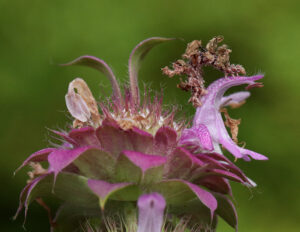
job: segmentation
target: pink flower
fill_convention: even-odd
[[[198,107],[193,121],[193,126],[189,129],[185,129],[181,138],[181,144],[190,144],[197,145],[203,151],[213,151],[222,154],[220,144],[222,145],[237,158],[242,158],[248,161],[250,160],[249,156],[254,159],[261,160],[267,160],[265,156],[250,150],[238,146],[230,137],[225,127],[220,111],[221,107],[234,103],[238,104],[246,99],[250,95],[249,92],[240,92],[232,94],[226,97],[222,96],[230,87],[246,84],[249,86],[255,85],[257,80],[263,78],[262,74],[256,76],[246,77],[242,76],[232,77],[226,77],[219,79],[211,84],[207,89],[207,94],[202,99],[202,105]]]

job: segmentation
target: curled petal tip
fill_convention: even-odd
[[[113,72],[109,66],[106,62],[96,57],[88,55],[84,55],[68,63],[60,65],[62,66],[66,66],[77,65],[85,66],[96,69],[97,70],[104,74],[109,80],[112,86],[113,91],[113,95],[115,99],[118,104],[122,104],[122,96],[120,88],[115,76]]]
[[[243,153],[244,153],[248,155],[252,158],[256,160],[268,160],[268,157],[267,157],[263,155],[252,151],[247,149],[242,149]]]
[[[220,139],[220,143],[230,152],[237,158],[242,158],[246,161],[250,161],[252,159],[250,158],[257,160],[265,160],[269,159],[267,157],[263,155],[247,149],[240,147],[234,143],[231,139],[227,133],[227,135]]]
[[[168,41],[173,40],[173,38],[153,37],[151,37],[139,43],[132,51],[129,58],[129,72],[130,84],[130,88],[133,104],[134,105],[136,106],[140,104],[140,97],[138,83],[138,71],[141,64],[141,62],[148,52],[155,46],[161,43]]]

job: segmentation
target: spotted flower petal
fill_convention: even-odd
[[[180,144],[186,146],[187,146],[191,149],[196,150],[205,150],[212,151],[213,149],[213,145],[211,137],[207,128],[204,124],[199,124],[199,125],[192,127],[193,128],[183,130],[180,140]]]
[[[138,217],[138,228],[137,232],[161,232],[161,230],[163,223],[164,210],[166,206],[166,202],[162,195],[161,195],[157,193],[152,193],[150,194],[146,194],[141,196],[138,201],[139,216]]]
[[[197,111],[194,119],[192,128],[196,128],[200,125],[205,125],[210,133],[212,139],[215,153],[221,153],[220,144],[221,144],[230,152],[237,158],[242,158],[246,160],[250,160],[249,156],[254,159],[261,160],[266,160],[267,157],[255,152],[242,148],[235,144],[233,140],[230,137],[226,129],[220,112],[219,111],[221,106],[224,101],[222,101],[223,96],[226,91],[230,88],[238,85],[247,84],[251,86],[254,85],[256,80],[263,78],[262,74],[257,76],[253,76],[247,77],[242,76],[234,77],[228,77],[222,78],[212,83],[207,89],[208,94],[203,97],[203,105],[197,108]]]

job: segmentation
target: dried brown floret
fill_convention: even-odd
[[[222,36],[217,36],[215,37],[214,37],[207,43],[206,48],[207,51],[213,54],[216,53],[218,47],[218,43],[222,42],[224,39],[224,37]]]
[[[201,106],[201,99],[206,93],[203,76],[202,66],[210,66],[224,73],[225,76],[236,76],[240,74],[245,75],[246,73],[244,68],[240,65],[230,64],[230,56],[231,50],[225,45],[218,46],[219,43],[223,41],[223,36],[216,36],[207,43],[205,47],[202,46],[201,40],[195,40],[189,43],[184,54],[181,56],[184,58],[176,61],[172,64],[172,70],[168,67],[164,67],[162,70],[165,75],[172,77],[175,75],[186,75],[188,79],[184,81],[180,78],[181,82],[177,86],[183,90],[190,91],[192,96],[189,100],[195,107]]]
[[[42,175],[47,173],[47,170],[43,168],[41,164],[36,162],[30,162],[29,165],[31,166],[32,170],[32,171],[27,172],[28,176],[29,176],[29,180],[27,182],[29,183],[35,178],[38,176]]]
[[[238,138],[237,140],[238,132],[238,127],[241,122],[241,119],[234,119],[230,117],[226,108],[223,108],[219,111],[224,113],[225,120],[224,124],[229,128],[230,128],[232,140],[237,144],[238,144]]]
[[[193,56],[198,54],[199,50],[202,46],[202,41],[200,40],[195,40],[193,41],[189,43],[188,43],[185,53],[183,54],[183,58],[188,59],[189,59]]]

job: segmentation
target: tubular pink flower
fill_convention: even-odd
[[[218,80],[212,83],[207,89],[207,94],[203,98],[203,105],[197,108],[196,114],[193,121],[193,127],[188,130],[196,131],[201,126],[205,126],[208,130],[211,137],[212,142],[213,146],[213,150],[218,153],[221,153],[220,144],[221,144],[230,152],[237,158],[242,158],[248,161],[250,160],[249,156],[257,160],[267,160],[267,157],[260,154],[244,148],[238,146],[234,142],[230,137],[225,127],[220,111],[220,107],[227,105],[231,102],[238,103],[250,95],[245,92],[237,93],[228,97],[223,97],[224,94],[230,87],[246,84],[250,86],[257,84],[255,81],[264,77],[261,75],[247,77],[243,76],[231,77],[225,77]],[[203,138],[203,134],[197,133],[200,142]],[[202,142],[202,146],[205,150],[205,147]],[[206,132],[205,134],[206,138],[207,136]],[[205,140],[209,140],[207,137]]]
[[[139,215],[138,220],[138,228],[137,232],[161,232],[161,230],[163,223],[164,214],[164,210],[166,206],[166,202],[162,195],[161,195],[157,193],[152,193],[150,194],[146,194],[139,197],[138,202]]]

